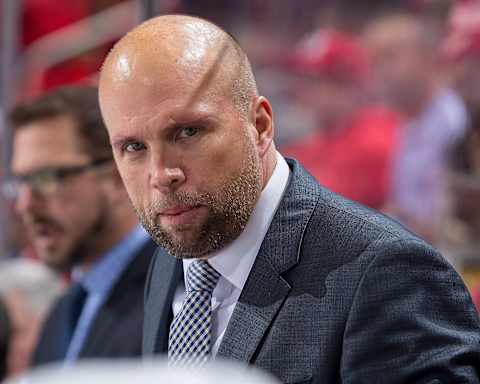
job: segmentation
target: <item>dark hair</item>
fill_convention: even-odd
[[[20,129],[27,124],[41,120],[46,119],[64,116],[70,116],[75,124],[79,136],[82,140],[81,149],[90,156],[92,160],[108,159],[113,157],[107,131],[102,118],[98,100],[98,91],[96,87],[83,85],[81,86],[67,86],[58,88],[31,101],[16,106],[11,112],[9,116],[9,120],[14,131]]]

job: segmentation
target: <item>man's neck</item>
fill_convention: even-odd
[[[275,169],[275,168],[277,161],[277,152],[275,147],[273,143],[272,143],[271,147],[265,155],[265,158],[262,164],[263,171],[262,190],[265,188],[269,181]]]
[[[88,256],[82,259],[81,263],[76,266],[83,272],[88,272],[92,267],[99,260],[112,248],[123,240],[138,224],[138,220],[133,214],[131,217],[127,217],[123,220],[116,220],[105,227],[103,231],[95,234],[98,241],[97,243],[93,245],[90,252],[88,252]],[[114,224],[118,222],[118,226]]]

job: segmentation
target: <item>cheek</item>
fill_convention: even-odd
[[[75,197],[72,197],[68,199],[56,199],[52,201],[48,202],[45,208],[45,213],[50,217],[59,223],[64,227],[67,226],[71,226],[70,223],[75,220],[78,214],[77,212],[78,202],[75,201]]]
[[[132,203],[136,208],[144,204],[140,202],[145,201],[149,189],[148,182],[148,174],[146,166],[132,167],[121,167],[117,165],[123,184]]]
[[[104,202],[100,193],[92,189],[90,191],[79,189],[77,193],[65,199],[61,202],[55,202],[51,207],[52,214],[58,221],[62,223],[65,228],[74,231],[79,231],[90,224],[92,221],[96,220],[102,205]]]
[[[213,186],[218,186],[222,184],[224,180],[233,174],[236,174],[244,166],[243,161],[246,157],[246,152],[247,140],[246,134],[236,134],[234,135],[222,135],[208,141],[205,145],[200,148],[196,155],[189,161],[190,166],[187,165],[187,180],[194,181],[199,185],[203,185],[207,189],[211,190]],[[245,128],[237,127],[239,132]]]

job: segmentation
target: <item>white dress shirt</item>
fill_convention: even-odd
[[[263,190],[246,226],[240,235],[230,244],[208,257],[209,262],[221,275],[212,295],[212,355],[216,355],[228,323],[253,265],[261,245],[284,193],[288,180],[290,170],[284,158],[277,151],[277,162],[273,174]],[[194,259],[183,260],[184,280],[177,288],[172,306],[174,316],[179,313],[186,295],[185,287],[187,283],[186,274],[189,265]]]

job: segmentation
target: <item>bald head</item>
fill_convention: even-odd
[[[181,15],[165,15],[147,21],[131,31],[116,44],[107,57],[102,68],[100,80],[100,93],[107,88],[114,88],[129,84],[150,85],[157,81],[170,80],[177,86],[185,83],[194,88],[189,102],[194,103],[195,99],[206,93],[223,98],[230,97],[234,107],[245,117],[252,97],[257,95],[257,88],[248,58],[235,40],[226,32],[214,24],[199,18]]]

